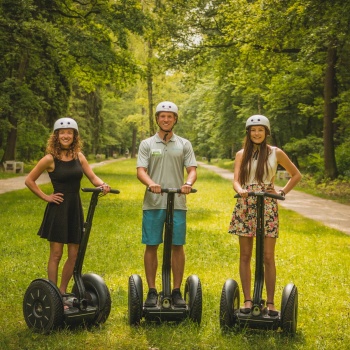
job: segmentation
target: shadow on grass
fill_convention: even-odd
[[[287,334],[280,330],[275,331],[271,330],[254,329],[246,328],[241,329],[237,327],[221,331],[222,338],[226,340],[224,341],[232,342],[232,345],[235,344],[245,349],[261,349],[264,343],[264,348],[273,349],[300,349],[305,343],[305,339],[304,334],[300,331],[293,335]]]

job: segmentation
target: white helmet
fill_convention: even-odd
[[[178,108],[173,102],[165,101],[160,103],[159,103],[156,108],[156,114],[155,112],[156,117],[160,112],[164,111],[171,112],[173,112],[177,117],[178,113]]]
[[[69,128],[74,129],[77,131],[78,131],[78,126],[75,120],[74,120],[70,118],[61,118],[57,120],[54,125],[54,131],[58,130],[59,129],[65,129]]]
[[[268,119],[268,118],[262,115],[254,115],[250,117],[249,117],[246,122],[246,129],[247,131],[250,126],[255,126],[260,125],[265,126],[271,134],[270,123]]]

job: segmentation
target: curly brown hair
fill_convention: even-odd
[[[66,150],[62,149],[59,140],[58,136],[59,132],[59,129],[53,132],[50,136],[47,142],[46,152],[47,154],[51,154],[54,158],[58,159],[62,159],[62,154],[65,150],[67,152],[67,155],[71,155],[74,159],[78,158],[78,155],[82,148],[82,142],[78,133],[74,128],[74,136],[73,141],[68,150]]]

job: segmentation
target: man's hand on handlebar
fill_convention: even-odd
[[[160,194],[161,192],[161,185],[154,183],[152,185],[151,183],[148,187],[148,190],[153,193],[157,193]]]

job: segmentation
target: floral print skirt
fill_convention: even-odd
[[[233,213],[228,232],[234,234],[241,236],[253,237],[256,236],[257,220],[257,197],[253,196],[249,196],[246,198],[238,198]],[[265,237],[277,238],[279,229],[278,208],[277,200],[272,198],[265,197],[264,216],[264,229]],[[245,189],[256,192],[265,190],[265,185],[251,184],[253,185],[241,186]]]

